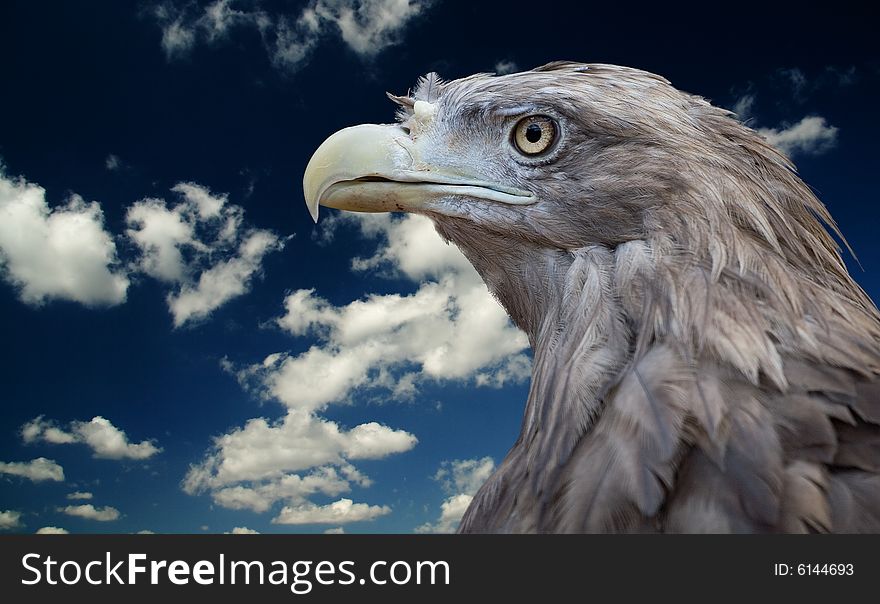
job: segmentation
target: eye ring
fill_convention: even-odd
[[[553,119],[544,115],[533,115],[521,119],[515,126],[512,133],[512,143],[519,152],[527,156],[537,156],[549,150],[558,137],[558,127]]]

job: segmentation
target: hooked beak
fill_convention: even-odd
[[[536,198],[530,192],[482,180],[468,175],[464,169],[438,165],[424,160],[426,139],[421,137],[416,141],[399,125],[364,124],[339,130],[323,142],[313,155],[306,169],[303,180],[305,200],[312,218],[317,222],[319,206],[361,212],[417,211],[428,207],[432,201],[445,197],[456,196],[479,199],[507,204],[524,205],[534,203]]]

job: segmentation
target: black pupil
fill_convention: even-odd
[[[541,126],[535,123],[531,123],[526,129],[525,134],[525,138],[531,143],[537,143],[541,139],[542,135],[542,130]]]

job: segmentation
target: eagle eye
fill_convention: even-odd
[[[552,118],[545,116],[539,115],[524,118],[517,123],[513,131],[513,142],[518,151],[525,155],[530,156],[541,154],[551,147],[557,137],[557,126]]]

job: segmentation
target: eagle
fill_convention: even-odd
[[[519,438],[470,504],[458,528],[461,533],[749,533],[880,532],[880,312],[847,271],[840,248],[845,241],[826,208],[798,176],[792,162],[729,111],[673,87],[667,79],[641,70],[604,64],[554,62],[529,71],[505,75],[479,74],[448,82],[428,73],[407,96],[388,95],[399,106],[395,124],[363,124],[335,132],[314,152],[303,177],[305,200],[315,221],[320,206],[358,212],[411,212],[429,217],[442,237],[462,251],[516,326],[527,334],[533,355],[532,375]]]

